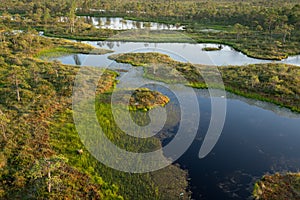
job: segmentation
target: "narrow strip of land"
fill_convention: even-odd
[[[262,64],[256,64],[245,66],[236,66],[218,67],[218,70],[214,67],[179,62],[172,59],[166,55],[158,53],[129,53],[125,54],[118,54],[109,56],[109,58],[122,63],[128,63],[134,66],[144,66],[144,76],[148,78],[168,83],[182,83],[197,88],[207,88],[203,74],[208,79],[213,80],[208,86],[216,88],[222,87],[218,81],[214,82],[214,77],[218,76],[219,73],[222,78],[226,90],[233,93],[250,98],[271,102],[281,106],[289,108],[293,111],[300,112],[300,91],[299,87],[300,81],[300,68],[292,65],[272,63]]]

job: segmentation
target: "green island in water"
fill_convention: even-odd
[[[138,88],[140,89],[131,90],[129,89],[116,92],[114,103],[119,104],[123,102],[127,102],[124,100],[129,99],[129,110],[136,110],[147,111],[156,107],[161,106],[165,106],[170,100],[168,97],[159,92],[150,90],[147,88]]]

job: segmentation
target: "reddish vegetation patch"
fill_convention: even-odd
[[[255,184],[254,188],[253,195],[255,199],[268,200],[295,200],[300,199],[300,174],[298,173],[290,173],[283,175],[277,173],[273,175],[266,175],[259,181]]]

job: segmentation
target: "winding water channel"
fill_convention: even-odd
[[[207,90],[201,90],[195,89],[201,115],[199,126],[196,138],[188,150],[177,161],[183,169],[187,169],[190,177],[190,186],[194,199],[238,199],[242,200],[250,198],[254,182],[266,173],[293,171],[298,171],[300,164],[300,144],[300,115],[272,104],[242,97],[227,93],[227,110],[225,124],[220,138],[212,151],[203,159],[198,159],[198,153],[206,133],[211,117],[211,100]],[[77,54],[54,58],[65,64],[105,67],[111,69],[122,69],[127,71],[121,73],[120,82],[144,84],[148,87],[159,91],[170,97],[171,101],[166,108],[179,109],[179,104],[173,91],[187,97],[192,94],[183,89],[186,86],[178,86],[152,81],[143,78],[143,69],[126,64],[115,63],[107,58],[110,54],[130,52],[150,52],[155,51],[170,55],[173,59],[185,62],[222,66],[227,65],[241,65],[270,62],[265,60],[250,58],[241,53],[234,50],[228,46],[223,45],[223,49],[215,52],[205,52],[200,49],[209,46],[217,46],[213,44],[164,43],[163,43],[116,42],[86,42],[95,46],[110,49],[115,52],[104,55],[89,55]],[[165,146],[172,139],[178,128],[176,121],[171,127],[166,126],[162,131],[165,136],[162,141]],[[300,66],[300,56],[295,56],[279,62],[292,64]],[[193,120],[193,113],[188,120]]]
[[[154,43],[132,42],[108,41],[100,41],[98,42],[85,42],[98,47],[100,47],[113,50],[114,52],[110,54],[100,55],[86,55],[80,54],[65,56],[60,58],[56,58],[64,63],[80,65],[84,62],[86,64],[84,65],[105,67],[106,66],[111,65],[112,61],[107,58],[109,55],[117,53],[136,52],[162,52],[171,56],[173,59],[184,62],[188,62],[196,64],[203,64],[219,66],[234,65],[241,65],[261,63],[276,62],[296,65],[300,67],[300,55],[295,56],[291,56],[281,61],[274,61],[251,58],[247,56],[240,52],[238,52],[230,47],[225,45],[222,45],[223,48],[219,51],[213,51],[211,52],[203,51],[202,48],[207,47],[219,47],[215,44],[201,44],[179,43]]]

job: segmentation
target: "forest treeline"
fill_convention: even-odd
[[[9,1],[1,0],[1,12],[7,12],[11,14],[19,14],[24,17],[32,19],[36,22],[43,20],[45,22],[51,18],[59,16],[70,16],[73,14],[84,14],[88,15],[97,14],[108,14],[150,18],[158,20],[168,20],[181,22],[202,23],[231,24],[239,23],[254,29],[264,29],[270,31],[284,25],[291,25],[298,30],[300,27],[300,6],[299,1],[295,0],[286,1],[280,0],[267,1],[251,0],[241,1],[219,0],[203,0],[199,1],[195,0],[153,0],[149,1],[143,0],[139,1],[133,0],[118,1],[100,0],[70,0],[66,1],[62,0],[51,1],[25,0]]]
[[[104,16],[113,17],[120,16],[125,18],[121,22],[125,24],[127,19],[133,19],[139,21],[153,21],[176,25],[177,26],[184,25],[186,34],[198,42],[208,42],[225,44],[229,45],[251,57],[265,59],[280,60],[286,58],[291,55],[296,55],[300,53],[300,3],[296,0],[284,1],[260,1],[256,0],[238,1],[223,0],[207,1],[183,0],[185,1],[173,0],[164,1],[162,0],[141,1],[127,0],[123,1],[93,0],[75,0],[39,1],[35,0],[29,1],[7,1],[1,0],[1,6],[0,11],[2,15],[0,21],[3,25],[0,26],[0,36],[5,38],[5,33],[1,30],[1,26],[9,27],[14,30],[26,30],[30,28],[43,32],[47,36],[60,37],[79,40],[105,40],[121,32],[104,28],[96,28],[90,18],[80,17],[83,16]],[[216,32],[202,32],[205,28],[218,30]],[[99,18],[99,26],[104,23]],[[109,18],[105,23],[111,23]]]

